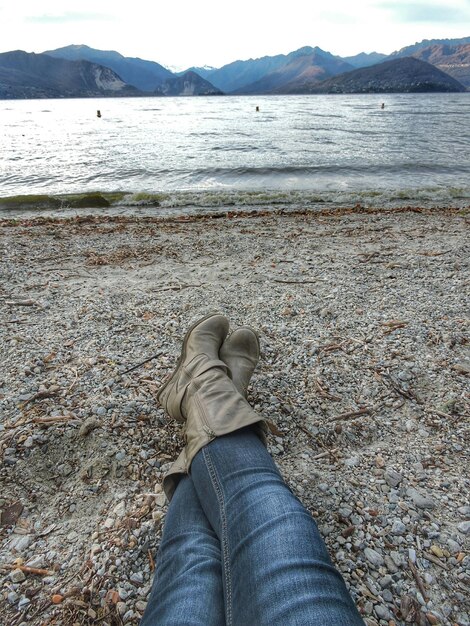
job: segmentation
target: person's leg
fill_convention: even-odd
[[[364,626],[340,574],[333,566],[313,518],[288,488],[262,442],[249,427],[215,439],[196,454],[191,465],[191,476],[202,506],[221,543],[226,620],[227,626],[357,626]]]
[[[225,626],[220,542],[203,511],[190,477],[185,476],[180,481],[175,491],[167,512],[162,539],[157,558],[155,576],[147,607],[140,626]]]

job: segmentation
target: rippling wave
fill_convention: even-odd
[[[435,187],[417,189],[385,190],[366,190],[351,192],[339,190],[331,190],[322,192],[292,191],[250,191],[178,191],[169,193],[127,192],[85,192],[81,194],[63,194],[55,195],[37,194],[5,197],[0,199],[0,215],[12,217],[24,215],[62,215],[101,211],[113,214],[129,215],[143,212],[164,215],[193,212],[205,212],[225,210],[276,209],[294,210],[303,209],[318,209],[326,206],[339,208],[353,206],[385,208],[407,206],[449,206],[462,207],[470,205],[470,187],[443,188]]]
[[[2,125],[0,161],[0,209],[1,213],[89,211],[155,211],[162,212],[258,207],[312,208],[323,206],[465,205],[470,203],[470,94],[406,94],[386,96],[386,109],[380,108],[384,95],[200,98],[49,100],[46,109],[43,101],[0,102]],[[96,110],[100,109],[103,117],[96,119]]]

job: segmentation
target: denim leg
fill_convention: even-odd
[[[169,506],[165,522],[161,544],[157,555],[156,570],[148,605],[141,622],[140,626],[221,626],[225,625],[222,579],[220,542],[204,514],[190,477],[184,477],[179,483]]]
[[[266,448],[251,429],[244,429],[216,439],[205,447],[195,456],[191,468],[191,476],[202,506],[221,543],[226,622],[227,626],[364,626],[340,574],[333,566],[313,518],[286,485]]]

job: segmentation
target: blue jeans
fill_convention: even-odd
[[[267,450],[254,432],[249,427],[216,439],[199,451],[191,464],[191,475],[183,478],[177,488],[169,507],[158,557],[153,587],[141,626],[312,626],[364,626],[339,572],[334,568],[312,517],[286,485]]]

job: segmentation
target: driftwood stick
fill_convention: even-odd
[[[414,578],[423,597],[426,602],[428,598],[428,597],[422,580],[417,569],[411,560],[409,558],[408,563]]]
[[[36,568],[22,565],[7,565],[8,569],[14,570],[18,569],[25,573],[26,573],[45,576],[49,576],[53,574],[53,572],[49,570]]]
[[[161,356],[162,352],[160,350],[160,352],[135,365],[121,373],[119,374],[122,376],[130,372],[135,370],[158,357]]]
[[[30,299],[26,299],[24,300],[17,300],[15,301],[11,300],[7,300],[4,304],[11,306],[40,306],[38,302],[34,300]]]
[[[311,456],[311,460],[317,460],[328,456],[337,452],[339,448],[333,448],[333,449],[325,451],[325,452],[318,454],[312,457]]]
[[[424,556],[426,559],[446,570],[448,569],[446,564],[444,563],[438,558],[427,552],[423,552]]]
[[[58,415],[54,417],[36,417],[32,420],[34,424],[59,424],[62,422],[67,422],[77,419],[74,415]]]
[[[27,406],[26,405],[37,400],[45,399],[53,397],[57,395],[57,393],[46,390],[42,391],[40,391],[36,393],[23,403],[23,406]]]
[[[314,280],[310,279],[300,280],[290,280],[274,279],[274,282],[278,283],[289,284],[314,284],[318,283],[318,279]]]

